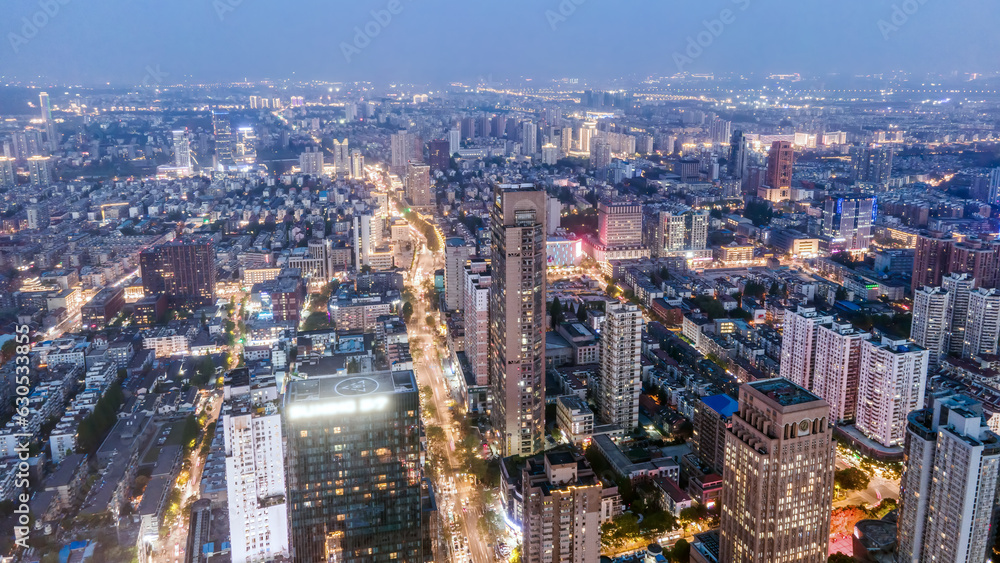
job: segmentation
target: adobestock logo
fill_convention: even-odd
[[[355,56],[361,54],[371,43],[393,20],[393,16],[400,14],[403,10],[404,6],[400,0],[390,0],[384,9],[370,11],[372,18],[361,27],[357,26],[354,27],[355,34],[352,42],[341,41],[340,48],[346,61],[349,65]]]
[[[8,32],[8,40],[14,53],[18,54],[21,48],[26,45],[61,12],[62,7],[70,3],[72,0],[40,0],[38,3],[39,9],[30,16],[23,17],[21,21],[21,27],[17,30],[21,33],[13,32]]]
[[[674,52],[672,57],[677,67],[678,72],[684,72],[687,66],[694,63],[724,32],[727,27],[735,22],[737,18],[737,12],[732,9],[726,8],[721,10],[717,18],[702,21],[704,29],[693,36],[687,36],[687,45],[683,52]],[[751,5],[751,0],[731,0],[736,5],[740,11],[744,11]]]
[[[899,4],[892,4],[892,14],[888,20],[880,19],[877,24],[884,40],[889,40],[891,34],[899,31],[902,26],[909,22],[911,16],[917,13],[922,6],[928,2],[928,0],[906,0]]]

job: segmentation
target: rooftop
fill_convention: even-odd
[[[780,378],[766,380],[753,382],[746,384],[777,403],[782,406],[793,406],[822,400],[820,398],[786,379]]]

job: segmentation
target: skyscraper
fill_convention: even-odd
[[[388,371],[315,378],[290,382],[284,397],[284,416],[287,456],[288,501],[293,562],[300,563],[328,562],[355,563],[402,561],[427,562],[424,533],[429,519],[424,510],[420,463],[420,423],[417,385],[412,371]]]
[[[744,135],[741,129],[733,132],[730,145],[729,159],[727,163],[728,171],[728,175],[733,178],[743,181],[747,176],[750,163],[750,150],[749,141]]]
[[[835,444],[829,424],[829,404],[786,379],[769,379],[742,384],[739,394],[739,409],[732,417],[732,427],[727,435],[721,504],[719,543],[719,561],[746,563],[769,563],[783,561],[802,563],[826,563],[828,552],[835,465]]]
[[[954,245],[951,252],[948,269],[948,273],[966,273],[975,279],[975,287],[991,288],[998,287],[1000,280],[1000,242],[991,240],[987,241],[975,239],[968,239]]]
[[[281,427],[281,416],[278,411],[276,385],[255,387],[252,397],[250,391],[251,376],[244,367],[230,373],[231,384],[227,388],[227,399],[222,409],[221,424],[225,446],[225,465],[232,557],[233,563],[247,563],[270,560],[277,556],[289,554],[288,515],[286,499],[285,461]]]
[[[235,162],[233,154],[233,142],[231,128],[231,124],[228,111],[222,110],[213,110],[212,115],[212,120],[215,139],[215,144],[216,166],[223,167],[232,166]]]
[[[407,170],[407,165],[411,158],[412,148],[412,139],[407,130],[403,129],[391,134],[390,141],[390,171],[395,174],[401,176],[405,174]]]
[[[490,338],[489,361],[493,426],[499,437],[502,455],[530,455],[541,450],[544,432],[545,377],[546,232],[546,193],[530,184],[514,185],[505,184],[496,186],[491,214],[492,262],[493,277],[490,298]]]
[[[31,205],[26,208],[26,213],[27,227],[30,229],[45,229],[50,225],[51,215],[47,202],[43,202]]]
[[[793,383],[807,389],[811,389],[813,384],[812,380],[814,372],[818,327],[823,324],[833,323],[834,317],[820,314],[814,307],[799,306],[796,310],[786,309],[782,337],[780,372],[781,377],[787,379]]]
[[[351,179],[362,179],[365,177],[364,170],[364,157],[362,153],[359,149],[353,149],[351,152],[350,173]]]
[[[897,563],[939,562],[944,563],[980,562],[987,559],[1000,462],[1000,438],[986,426],[982,404],[962,395],[935,398],[932,407],[910,413],[908,417],[903,476],[900,489],[900,508],[897,524]]]
[[[376,245],[375,218],[370,211],[354,215],[354,228],[355,269],[359,271],[365,266],[370,265],[369,255],[373,252]]]
[[[524,508],[522,538],[524,563],[597,563],[600,559],[600,515],[602,484],[586,460],[569,452],[547,452],[540,459],[534,458],[527,462],[522,473]]]
[[[969,358],[986,354],[997,354],[997,343],[1000,336],[1000,290],[980,288],[970,292],[969,297],[968,313],[965,330],[962,357]]]
[[[876,198],[868,195],[847,195],[843,196],[833,196],[827,199],[824,206],[823,217],[822,235],[830,240],[830,249],[857,250],[867,250],[873,236],[873,226],[875,221],[877,210]]]
[[[966,326],[968,319],[970,295],[975,285],[975,280],[967,274],[950,274],[943,277],[941,283],[942,290],[947,292],[949,296],[949,315],[945,320],[948,324],[948,331],[946,335],[946,345],[943,353],[961,355],[964,347]]]
[[[12,185],[16,183],[16,178],[15,176],[13,159],[11,158],[0,156],[0,186]]]
[[[940,288],[923,287],[915,293],[913,299],[913,313],[910,337],[917,345],[927,349],[929,353],[929,368],[933,369],[939,364],[941,355],[947,352],[947,347],[952,317],[952,296],[947,290]]]
[[[165,293],[170,301],[175,304],[209,305],[214,303],[215,294],[216,270],[214,245],[210,238],[178,240],[144,250],[140,254],[140,269],[145,295],[154,295]]]
[[[464,286],[462,294],[464,299],[463,318],[465,324],[464,339],[464,350],[477,386],[485,386],[489,384],[489,309],[492,278],[489,262],[479,259],[472,259],[463,267],[463,280]]]
[[[862,342],[861,368],[859,382],[856,427],[869,438],[887,448],[903,446],[907,414],[923,405],[928,367],[928,351],[905,339],[895,340],[883,336],[880,341],[874,339]]]
[[[410,162],[407,167],[406,180],[406,196],[412,206],[419,207],[431,207],[434,203],[434,199],[431,192],[430,179],[430,166],[417,162]]]
[[[640,359],[643,317],[637,306],[632,304],[623,304],[615,302],[607,305],[606,316],[601,331],[600,350],[599,383],[597,393],[598,416],[606,423],[619,425],[627,431],[636,427],[639,420],[639,398],[642,388],[640,376]]]
[[[590,166],[598,169],[606,167],[611,164],[611,146],[605,138],[599,136],[592,139],[591,143],[590,158]]]
[[[432,170],[437,171],[443,171],[450,168],[450,161],[451,153],[449,153],[449,141],[445,140],[433,140],[428,143],[428,150],[429,154],[428,163]]]
[[[174,155],[174,162],[175,166],[184,170],[183,174],[190,174],[192,167],[192,163],[189,137],[186,129],[172,131]]]
[[[39,96],[41,118],[45,128],[46,136],[46,140],[51,150],[55,150],[59,142],[55,128],[55,123],[52,117],[50,99],[48,93],[42,92]]]
[[[926,231],[918,234],[915,250],[914,262],[911,285],[911,291],[915,293],[920,288],[925,286],[936,287],[940,286],[942,277],[947,274],[952,250],[956,241],[950,235],[946,235],[938,231]]]
[[[44,187],[48,186],[54,182],[54,174],[51,157],[43,156],[33,156],[27,159],[31,185],[35,187]]]
[[[726,143],[731,139],[732,123],[733,122],[717,117],[710,123],[709,130],[709,137],[713,143]]]
[[[461,149],[461,130],[453,128],[449,130],[448,135],[449,153],[449,157],[453,156],[456,153]]]
[[[861,342],[870,337],[869,333],[856,328],[847,323],[834,322],[819,325],[816,330],[815,357],[811,391],[830,404],[830,421],[835,424],[851,421],[855,419],[860,374],[861,354]]]
[[[533,156],[537,151],[537,144],[536,140],[537,134],[537,128],[534,122],[530,120],[522,122],[522,154],[529,156]]]
[[[236,164],[251,165],[256,162],[257,154],[257,140],[253,127],[239,127],[237,131],[235,144],[233,146],[234,154],[233,154]]]
[[[707,238],[709,219],[709,212],[694,209],[684,206],[653,207],[649,205],[643,205],[643,244],[650,247],[651,257],[665,257],[683,255],[692,250],[703,250],[707,248]]]
[[[791,187],[794,164],[794,150],[792,144],[787,141],[774,141],[768,154],[767,162],[766,185],[773,189],[786,189]]]
[[[321,149],[314,147],[306,147],[304,152],[299,155],[299,164],[301,173],[316,176],[322,176],[324,167],[324,154]]]
[[[335,174],[346,176],[350,175],[350,159],[349,154],[348,139],[346,138],[341,141],[333,138],[333,161]]]
[[[462,293],[463,289],[462,280],[466,263],[476,252],[475,245],[467,244],[462,237],[451,237],[446,240],[445,249],[445,303],[447,310],[452,311],[460,310],[463,304]]]
[[[852,150],[852,167],[853,179],[858,182],[862,182],[886,186],[891,179],[893,156],[893,148],[886,146],[868,147],[856,148]]]
[[[548,165],[554,165],[558,162],[560,154],[560,149],[555,144],[547,143],[541,147],[542,159],[542,163]]]
[[[988,202],[992,205],[1000,206],[1000,167],[993,169],[990,174],[989,185],[989,198]]]
[[[643,218],[642,205],[638,203],[615,203],[599,202],[598,207],[598,238],[600,243],[609,248],[617,248],[641,245],[643,241],[642,224]]]

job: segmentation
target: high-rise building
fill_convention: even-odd
[[[560,154],[560,149],[555,144],[547,143],[541,147],[542,159],[542,163],[548,165],[554,165],[558,162]]]
[[[773,189],[787,189],[791,187],[794,165],[794,151],[792,143],[785,141],[774,141],[768,154],[767,162],[766,185]]]
[[[875,196],[861,195],[832,196],[826,200],[823,212],[823,224],[821,234],[829,239],[831,249],[856,250],[867,250],[873,236],[873,227],[877,212],[877,205]]]
[[[216,269],[214,245],[210,238],[178,240],[144,250],[140,254],[140,268],[145,294],[150,295],[165,293],[170,301],[175,304],[211,305],[215,298]]]
[[[695,401],[692,419],[692,448],[702,462],[714,472],[721,474],[723,470],[725,457],[726,436],[731,424],[732,415],[738,410],[738,402],[728,395],[724,394],[707,396]]]
[[[364,168],[364,157],[362,153],[359,149],[353,149],[351,153],[350,174],[352,179],[362,179],[365,177]]]
[[[980,288],[970,292],[967,319],[965,329],[962,357],[969,358],[986,354],[998,354],[998,338],[1000,338],[1000,290]]]
[[[335,174],[346,176],[350,175],[350,159],[349,154],[348,139],[346,138],[341,141],[333,138],[333,161]]]
[[[598,136],[591,140],[590,162],[591,167],[599,169],[604,168],[610,165],[612,157],[611,146],[605,138]]]
[[[923,406],[928,365],[928,351],[905,339],[894,340],[884,336],[880,340],[874,339],[862,342],[861,368],[859,380],[856,427],[870,439],[887,448],[903,446],[907,414]]]
[[[861,343],[871,335],[846,323],[833,322],[819,325],[816,330],[814,365],[811,391],[830,405],[830,420],[834,425],[855,420],[861,361]]]
[[[891,179],[893,156],[893,148],[886,146],[874,146],[872,147],[859,147],[852,150],[852,172],[854,181],[881,185],[887,185]]]
[[[13,159],[8,157],[0,157],[0,186],[12,185],[16,184],[16,179]]]
[[[453,128],[449,130],[448,142],[449,146],[449,157],[453,156],[456,153],[461,149],[461,130]]]
[[[463,289],[462,280],[466,263],[476,252],[475,244],[467,244],[462,237],[451,237],[446,240],[445,249],[445,305],[448,311],[459,311],[463,303],[462,294]]]
[[[637,306],[633,304],[623,304],[615,302],[607,305],[605,320],[601,327],[600,356],[597,397],[598,416],[606,423],[619,425],[627,430],[637,427],[639,419],[639,398],[642,388],[640,376],[640,360],[643,318]]]
[[[233,147],[233,154],[236,164],[251,165],[256,162],[257,154],[257,141],[254,129],[251,127],[241,127],[237,129],[236,141]]]
[[[538,146],[536,141],[537,135],[537,127],[533,121],[529,120],[522,123],[522,154],[528,156],[533,156],[537,151]]]
[[[651,256],[657,258],[681,255],[693,250],[703,250],[707,248],[707,239],[709,215],[706,211],[700,211],[684,206],[655,207],[645,204],[643,218],[643,243],[650,248]]]
[[[721,503],[718,561],[746,563],[769,563],[783,561],[802,563],[825,563],[829,556],[829,539],[835,466],[835,444],[830,427],[829,405],[818,397],[784,379],[769,379],[742,384],[739,394],[739,409],[732,417],[732,427],[727,435]]]
[[[989,199],[988,201],[991,205],[1000,206],[1000,167],[993,169],[990,174],[989,185]]]
[[[395,174],[401,176],[405,174],[407,170],[407,166],[412,157],[413,147],[412,148],[413,141],[407,130],[405,129],[392,133],[390,139],[390,171]]]
[[[50,225],[51,215],[49,207],[45,201],[40,203],[29,205],[26,209],[27,228],[31,229],[46,229]]]
[[[950,236],[937,231],[925,232],[918,233],[916,244],[911,285],[911,291],[915,293],[920,288],[925,286],[936,287],[941,286],[941,278],[949,272],[951,253],[956,240]]]
[[[598,563],[600,559],[600,523],[602,483],[586,460],[569,452],[547,452],[539,459],[530,459],[523,468],[522,481],[524,505],[523,510],[522,551],[524,563]]]
[[[254,394],[250,393],[251,376],[244,367],[229,374],[230,382],[220,421],[224,440],[228,512],[230,529],[231,556],[234,563],[248,563],[273,560],[276,556],[289,556],[288,517],[281,417],[278,411],[277,389],[273,383],[268,386],[254,387]]]
[[[743,133],[741,129],[733,132],[730,145],[729,159],[727,163],[728,171],[728,175],[732,178],[738,179],[742,182],[747,176],[749,167],[751,163],[750,150],[750,142]]]
[[[424,509],[425,492],[422,488],[419,401],[416,381],[411,371],[395,371],[312,378],[290,382],[284,397],[284,421],[287,444],[286,466],[292,559],[297,563],[337,562],[356,563],[403,561],[428,562],[425,532],[430,516]]]
[[[591,150],[591,142],[597,135],[597,129],[596,122],[588,121],[581,126],[578,138],[578,150],[585,153],[589,153]]]
[[[574,148],[574,142],[573,127],[565,127],[561,129],[560,138],[560,143],[561,151],[564,155],[570,153]]]
[[[946,337],[946,342],[943,353],[961,355],[964,348],[966,325],[968,319],[970,295],[975,285],[975,280],[967,274],[950,274],[942,277],[941,286],[942,290],[947,292],[949,297],[949,316],[944,320],[948,325]],[[914,322],[916,322],[916,312],[914,312]]]
[[[811,389],[813,385],[814,368],[816,359],[816,347],[818,331],[820,325],[833,323],[834,317],[821,314],[813,307],[800,306],[795,310],[789,309],[785,311],[782,339],[780,369],[780,376],[806,389]]]
[[[903,475],[900,488],[900,507],[897,524],[897,563],[955,563],[987,561],[990,541],[995,532],[991,530],[1000,468],[1000,436],[988,429],[981,404],[963,395],[934,398],[932,407],[909,413]]]
[[[643,206],[638,203],[614,203],[600,202],[598,206],[598,238],[600,243],[609,248],[617,248],[642,245],[643,241],[642,223],[643,219]]]
[[[491,207],[492,285],[490,297],[490,336],[489,361],[493,426],[499,437],[502,455],[530,455],[541,450],[544,435],[546,292],[546,193],[530,184],[514,185],[497,185]]]
[[[316,147],[306,147],[305,152],[301,153],[299,157],[299,164],[301,173],[316,176],[322,176],[324,167],[324,155],[321,149]]]
[[[556,197],[547,197],[546,220],[546,229],[549,236],[555,235],[556,231],[560,228],[561,220],[562,202]]]
[[[913,312],[910,339],[919,346],[927,349],[929,353],[929,369],[933,369],[939,364],[941,355],[946,353],[952,318],[952,295],[945,289],[941,288],[923,287],[913,295]]]
[[[55,123],[52,117],[50,99],[47,92],[42,92],[39,96],[41,118],[46,131],[46,140],[51,150],[55,150],[60,140],[57,136],[55,127]]]
[[[235,162],[233,154],[233,142],[231,128],[231,124],[228,111],[222,110],[213,110],[212,115],[212,119],[215,141],[215,146],[216,166],[221,167],[232,166]]]
[[[54,175],[51,157],[43,156],[33,156],[27,159],[31,185],[37,187],[44,187],[48,186],[54,182]]]
[[[433,140],[428,143],[428,150],[429,154],[428,163],[430,167],[434,171],[444,171],[450,169],[450,162],[451,154],[449,151],[449,141],[445,140]]]
[[[489,384],[489,302],[492,279],[489,262],[479,259],[468,260],[463,269],[464,288],[462,294],[464,301],[463,311],[464,329],[464,351],[469,362],[476,385],[485,386]]]
[[[986,241],[975,239],[968,239],[954,245],[951,252],[948,269],[948,273],[966,273],[975,279],[975,287],[992,288],[997,287],[1000,280],[1000,241]]]
[[[174,162],[175,166],[184,170],[183,174],[190,174],[192,168],[192,164],[190,144],[190,140],[186,129],[176,130],[172,132],[174,155]]]
[[[370,266],[370,256],[374,251],[377,245],[379,237],[379,230],[376,226],[376,219],[370,211],[354,215],[354,237],[355,259],[355,267],[359,271],[365,266]]]
[[[412,206],[419,207],[430,207],[434,205],[434,199],[431,191],[430,172],[430,166],[412,160],[407,166],[406,183],[406,196]]]
[[[709,124],[709,137],[713,143],[725,143],[730,141],[732,132],[732,122],[717,117]]]

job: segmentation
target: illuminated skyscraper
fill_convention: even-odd
[[[962,358],[970,358],[987,354],[997,354],[997,343],[1000,336],[1000,290],[980,288],[971,292],[969,296],[968,313],[965,330]]]
[[[51,150],[55,150],[59,141],[55,128],[55,123],[52,117],[50,100],[49,96],[46,92],[42,92],[39,96],[41,116],[44,124],[46,135],[46,140]]]
[[[522,123],[522,154],[529,156],[533,156],[537,151],[537,144],[536,140],[537,136],[537,128],[534,122],[529,120]]]
[[[791,187],[794,164],[794,150],[792,144],[787,141],[774,141],[768,154],[767,162],[766,185],[773,189],[786,189]]]
[[[863,195],[832,196],[826,200],[823,213],[822,235],[830,240],[830,249],[857,250],[867,250],[873,236],[873,227],[877,211],[876,197]]]
[[[434,199],[431,191],[430,172],[430,166],[417,162],[410,162],[407,167],[406,182],[406,196],[412,206],[419,207],[431,207],[434,203]]]
[[[402,176],[407,172],[407,165],[411,158],[412,148],[412,138],[405,129],[391,134],[390,143],[391,158],[390,161],[390,171],[395,174]]]
[[[612,249],[616,248],[636,246],[643,244],[643,217],[642,206],[638,203],[613,203],[599,202],[598,207],[598,239],[601,244]],[[599,143],[595,139],[595,144]]]
[[[221,167],[226,167],[231,166],[235,163],[233,155],[233,141],[231,129],[231,124],[228,111],[222,110],[213,110],[212,114],[212,118],[215,141],[216,166]]]
[[[502,455],[530,455],[541,450],[544,436],[545,376],[546,232],[546,193],[529,184],[497,186],[491,208],[492,255],[492,285],[490,297],[490,335],[489,360],[490,382],[493,398],[492,414],[493,426],[499,437]]]
[[[214,244],[210,238],[188,240],[177,240],[144,250],[140,254],[140,267],[145,295],[154,295],[165,293],[172,303],[179,304],[212,305],[215,297],[216,269]]]
[[[928,366],[928,351],[905,339],[894,340],[883,336],[881,340],[873,339],[862,342],[861,367],[859,379],[856,427],[870,439],[887,448],[902,446],[905,436],[907,414],[923,406]]]
[[[255,163],[257,155],[256,146],[257,141],[253,127],[240,127],[237,131],[237,140],[235,146],[234,156],[236,163],[241,164],[250,165]]]
[[[961,355],[964,345],[965,333],[969,310],[970,295],[975,285],[975,280],[967,274],[950,274],[943,277],[941,281],[941,289],[947,292],[949,299],[948,317],[944,320],[948,325],[943,353]],[[914,324],[917,320],[915,309],[914,314]]]
[[[917,238],[912,275],[911,289],[914,293],[923,286],[937,287],[941,285],[942,277],[947,274],[954,245],[957,241],[949,235],[936,231],[920,232]]]
[[[333,138],[333,156],[334,172],[339,175],[348,176],[350,172],[350,159],[348,145],[348,141],[346,138],[341,141]]]
[[[869,333],[845,323],[834,322],[818,325],[816,332],[814,370],[811,391],[830,405],[830,421],[835,424],[854,420],[857,406],[861,358],[861,343],[870,337]]]
[[[433,140],[428,143],[428,150],[429,154],[428,163],[433,171],[443,171],[448,169],[450,165],[449,141],[445,140]]]
[[[12,158],[4,157],[0,156],[0,186],[12,185],[16,183],[16,178],[13,165],[14,163]]]
[[[782,339],[780,369],[780,376],[808,390],[812,388],[815,369],[817,336],[820,325],[832,323],[835,318],[820,313],[813,307],[798,306],[797,310],[787,309],[785,312]]]
[[[453,128],[449,130],[448,142],[449,144],[449,157],[454,155],[461,147],[461,133],[460,129]]]
[[[639,425],[639,398],[642,388],[640,373],[641,362],[640,358],[643,322],[643,317],[637,306],[633,304],[609,303],[607,307],[605,319],[601,329],[599,380],[597,399],[597,414],[606,423],[619,425],[627,431]]]
[[[930,370],[936,368],[940,361],[940,356],[946,353],[952,318],[952,296],[946,289],[929,287],[925,286],[913,295],[913,313],[910,337],[917,345],[927,349],[929,353],[928,361]]]
[[[174,155],[174,162],[175,166],[184,170],[183,175],[190,174],[192,167],[192,163],[190,145],[190,141],[186,129],[176,130],[172,132]]]
[[[600,559],[600,515],[602,484],[586,460],[569,452],[549,452],[540,457],[528,460],[522,472],[524,511],[522,538],[524,563],[598,563]]]
[[[886,146],[856,148],[852,150],[852,167],[853,177],[855,181],[886,186],[891,180],[893,157],[893,148]]]
[[[829,541],[836,455],[828,404],[820,398],[784,379],[771,379],[742,384],[739,393],[739,409],[731,418],[732,425],[726,437],[719,539],[719,561],[737,563],[771,563],[776,562],[825,563],[829,556]]]
[[[354,179],[364,179],[364,157],[362,153],[358,148],[351,151],[350,176]]]
[[[52,166],[52,161],[50,157],[44,156],[33,156],[28,159],[28,163],[31,185],[37,187],[44,187],[48,186],[54,182],[54,172]]]
[[[314,176],[322,176],[324,167],[324,154],[320,148],[306,147],[305,152],[299,155],[300,170],[302,174],[308,174]]]

